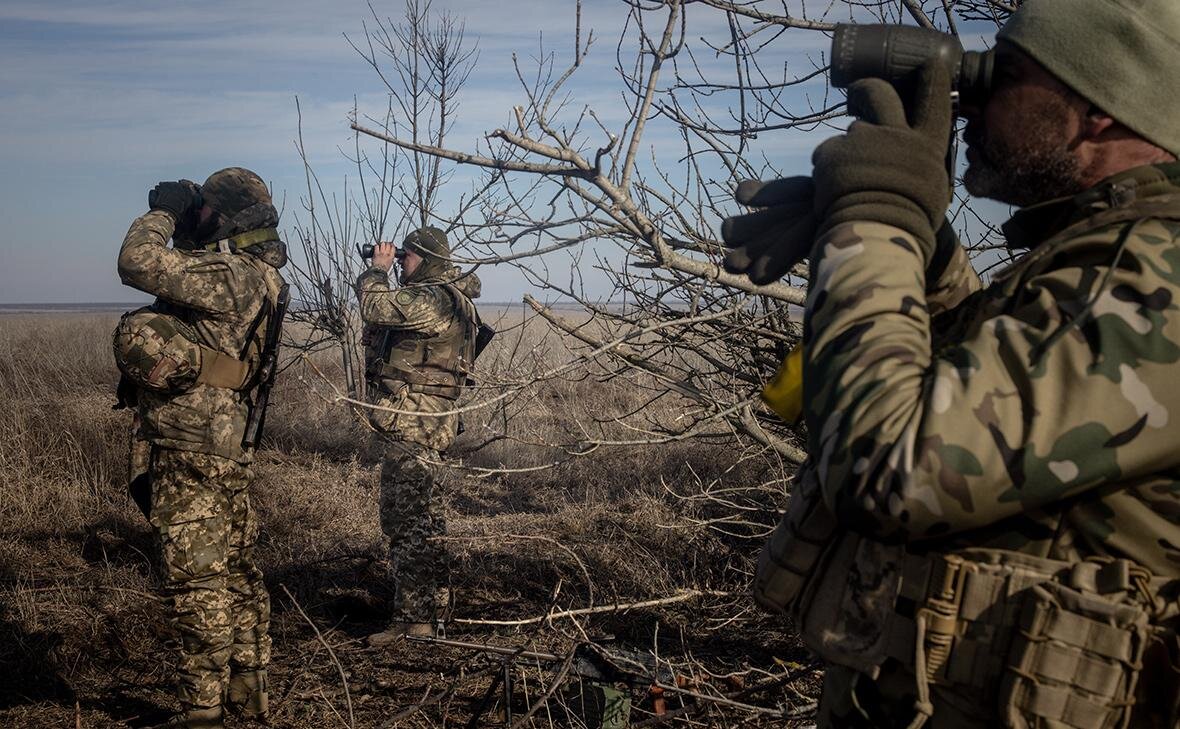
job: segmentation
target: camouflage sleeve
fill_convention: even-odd
[[[235,314],[242,308],[241,301],[259,299],[266,284],[251,267],[232,266],[220,255],[194,255],[167,246],[175,228],[175,222],[170,214],[159,209],[144,214],[133,222],[125,238],[118,256],[118,272],[124,284],[177,304],[216,314]]]
[[[936,280],[927,282],[926,292],[928,308],[932,317],[953,308],[963,301],[967,296],[979,290],[982,286],[979,276],[974,269],[966,252],[956,239],[954,240],[952,251],[946,265]]]
[[[821,241],[805,315],[805,416],[825,502],[848,527],[883,540],[910,541],[979,527],[1101,486],[1178,466],[1180,453],[1168,424],[1171,410],[1180,408],[1180,389],[1172,384],[1180,354],[1180,316],[1173,300],[1180,278],[1174,223],[1142,222],[1117,255],[1117,231],[1096,231],[1055,250],[1051,262],[974,318],[963,334],[932,351],[929,312],[923,282],[924,262],[914,240],[899,229],[875,223],[848,223],[832,229]]]
[[[422,333],[428,336],[439,334],[447,329],[454,314],[454,304],[449,294],[440,286],[413,286],[395,289],[390,288],[387,272],[377,267],[371,267],[358,277],[357,288],[361,317],[366,324]]]

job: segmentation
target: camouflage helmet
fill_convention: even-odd
[[[201,187],[202,196],[207,204],[226,218],[231,218],[244,210],[258,204],[272,205],[272,197],[265,183],[256,173],[242,167],[230,167],[218,171],[209,176]]]
[[[412,231],[407,235],[402,244],[402,249],[416,252],[428,261],[432,259],[449,259],[451,251],[445,233],[437,227],[428,226]]]

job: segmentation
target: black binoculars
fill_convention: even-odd
[[[952,80],[953,101],[981,104],[990,92],[994,65],[994,52],[965,51],[956,37],[933,30],[910,26],[866,24],[838,24],[834,32],[831,50],[831,84],[838,88],[846,88],[856,80],[869,77],[880,78],[895,85],[907,83],[914,71],[931,61],[945,64]]]
[[[365,260],[371,259],[375,251],[375,246],[372,244],[365,244],[359,247],[359,253],[361,258]],[[400,263],[405,257],[405,250],[399,248],[396,252],[394,258]]]

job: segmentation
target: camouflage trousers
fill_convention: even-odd
[[[250,467],[218,456],[161,448],[155,448],[151,462],[152,504],[150,520],[154,528],[161,565],[164,596],[171,609],[170,621],[176,630],[178,696],[184,708],[220,706],[230,674],[265,668],[269,662],[271,642],[269,637],[270,603],[262,574],[252,559],[259,527],[247,493],[252,474]]]
[[[436,538],[445,534],[445,521],[441,494],[436,484],[438,467],[425,461],[437,463],[440,458],[439,452],[422,445],[386,436],[385,450],[380,473],[380,520],[383,532],[388,537],[394,594],[392,619],[396,621],[417,622],[433,622],[446,606],[440,596],[448,586],[448,565],[445,545]]]

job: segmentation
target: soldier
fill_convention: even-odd
[[[384,647],[406,634],[433,635],[449,597],[445,546],[437,539],[445,533],[442,498],[436,483],[441,455],[456,438],[459,418],[453,411],[476,354],[476,336],[481,324],[472,300],[480,295],[480,280],[473,274],[462,275],[449,263],[450,249],[443,230],[428,226],[409,233],[399,250],[391,242],[375,245],[371,266],[358,277],[357,287],[361,316],[367,327],[366,375],[372,402],[387,410],[373,410],[370,419],[385,447],[380,476],[380,521],[388,540],[394,590],[392,622],[388,630],[369,636],[370,646]],[[390,289],[388,272],[396,257],[400,265],[399,288]]]
[[[947,69],[926,65],[908,107],[886,81],[868,78],[849,88],[849,111],[860,120],[814,151],[813,185],[796,180],[786,187],[814,191],[815,239],[804,325],[804,404],[810,459],[797,476],[788,511],[761,555],[754,594],[763,607],[792,613],[805,640],[827,663],[820,709],[820,727],[1171,727],[1179,718],[1180,506],[1178,433],[1180,332],[1180,97],[1171,91],[1180,57],[1180,5],[1173,0],[1030,0],[1014,13],[997,36],[994,83],[987,99],[966,107],[967,191],[1022,207],[1003,228],[1010,248],[1030,250],[983,289],[954,238],[939,234],[951,193],[944,161],[952,123]],[[747,250],[733,261],[753,267],[766,252]],[[728,223],[729,232],[754,224],[749,217]]]
[[[287,260],[277,229],[278,215],[264,182],[254,173],[239,167],[215,172],[201,187],[187,181],[159,183],[149,197],[150,211],[133,222],[120,251],[117,268],[124,284],[157,296],[155,304],[125,315],[115,333],[115,357],[124,374],[120,395],[137,400],[138,437],[150,444],[147,475],[151,504],[144,503],[157,540],[162,567],[164,593],[178,637],[177,693],[182,709],[165,727],[222,727],[224,706],[248,717],[263,719],[267,711],[266,670],[270,655],[269,596],[252,554],[259,528],[247,491],[253,477],[251,465],[287,294],[279,269]]]

